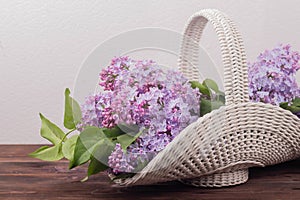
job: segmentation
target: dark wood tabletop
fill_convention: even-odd
[[[79,181],[85,177],[86,167],[79,167],[78,169],[68,170],[68,165],[67,161],[51,162],[45,162],[34,159],[27,156],[28,153],[39,147],[38,145],[0,145],[0,200],[51,199],[66,199],[71,200],[84,199],[128,199],[132,200],[139,199],[180,199],[187,200],[191,199],[200,200],[208,199],[212,200],[221,199],[259,199],[284,200],[291,199],[300,200],[300,160],[296,160],[281,164],[264,168],[254,168],[250,170],[250,177],[247,183],[237,186],[221,188],[197,188],[184,185],[178,182],[173,182],[149,186],[142,186],[126,188],[119,188],[113,187],[108,177],[104,174],[100,174],[90,178],[91,179],[83,183]]]

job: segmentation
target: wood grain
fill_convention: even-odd
[[[264,168],[254,168],[250,170],[250,180],[245,184],[233,187],[219,188],[196,188],[183,185],[177,182],[173,182],[149,186],[143,186],[128,188],[118,188],[111,186],[113,185],[104,173],[91,177],[89,181],[81,184],[80,180],[85,177],[86,169],[86,165],[77,169],[68,170],[68,162],[64,160],[57,162],[44,162],[29,157],[26,155],[40,146],[34,145],[0,145],[0,200],[51,199],[66,199],[70,200],[83,199],[176,199],[188,200],[193,199],[208,199],[212,200],[219,199],[264,199],[281,200],[291,199],[300,200],[300,160],[297,160],[277,165]]]

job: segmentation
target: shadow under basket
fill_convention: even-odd
[[[198,66],[198,54],[200,38],[207,22],[211,22],[217,34],[220,43],[224,70],[224,80],[226,105],[205,115],[187,127],[163,150],[149,162],[147,166],[139,173],[130,178],[114,180],[120,186],[148,185],[163,182],[178,180],[183,183],[199,187],[220,187],[241,184],[248,180],[248,167],[262,167],[279,163],[294,159],[300,156],[300,119],[290,112],[279,107],[268,104],[250,102],[248,92],[248,72],[243,42],[241,37],[234,23],[222,12],[212,9],[205,9],[194,14],[190,19],[185,29],[179,60],[179,70],[190,80],[198,80],[200,76]]]

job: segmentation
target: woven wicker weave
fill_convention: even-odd
[[[204,28],[209,20],[212,24],[220,41],[224,70],[224,76],[226,100],[226,105],[203,116],[186,128],[138,174],[131,178],[116,181],[120,186],[143,185],[175,180],[180,180],[184,183],[196,186],[217,187],[234,185],[243,183],[248,180],[248,167],[271,165],[300,157],[300,119],[290,112],[279,107],[268,104],[249,102],[248,91],[248,82],[246,58],[242,40],[232,21],[224,14],[216,10],[206,9],[196,13],[190,19],[185,31],[179,63],[180,70],[191,80],[198,80],[199,72],[197,67],[199,42]]]

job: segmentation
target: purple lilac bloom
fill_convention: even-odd
[[[139,172],[138,171],[137,167],[139,167],[139,165],[144,164],[151,160],[156,154],[157,153],[149,152],[145,151],[144,149],[139,147],[138,144],[135,143],[128,147],[126,154],[121,147],[122,146],[118,143],[117,143],[114,150],[108,159],[108,165],[111,169],[114,174],[135,172]]]
[[[280,45],[275,48],[271,50],[267,50],[259,55],[256,62],[249,64],[249,93],[250,99],[254,102],[260,102],[269,103],[274,105],[278,105],[283,102],[290,102],[296,97],[300,97],[300,91],[295,77],[296,73],[300,68],[299,62],[300,56],[298,52],[292,51],[290,45]]]
[[[127,152],[123,154],[127,159],[128,163],[119,163],[119,165],[125,165],[129,164],[135,169],[140,163],[149,162],[156,154],[162,150],[186,127],[191,123],[197,120],[199,113],[199,101],[200,95],[197,89],[192,89],[188,81],[181,73],[171,70],[163,71],[155,62],[145,60],[143,61],[133,61],[134,65],[129,67],[129,70],[123,70],[115,80],[114,101],[113,99],[112,106],[114,113],[118,113],[116,120],[116,124],[121,123],[134,124],[138,125],[143,132],[136,142],[128,147]],[[109,160],[115,160],[113,153]],[[113,165],[109,166],[114,169]]]
[[[115,148],[111,155],[109,157],[108,166],[112,168],[113,173],[118,174],[116,173],[124,172],[128,172],[126,173],[132,172],[134,168],[130,165],[130,160],[126,154],[123,151],[120,144],[116,144]]]
[[[100,76],[101,82],[98,84],[104,88],[104,90],[113,91],[115,86],[115,81],[121,71],[126,70],[128,70],[128,68],[131,64],[132,60],[128,57],[127,56],[123,57],[116,57],[112,59],[110,66],[109,66],[105,69],[101,71]]]
[[[110,128],[115,126],[115,119],[112,113],[111,103],[112,97],[112,93],[110,92],[105,92],[107,93],[97,94],[91,95],[87,97],[85,103],[81,105],[82,117],[82,122],[78,125],[78,129],[81,130],[86,126],[90,126],[103,127]]]
[[[136,124],[142,132],[141,136],[132,144],[128,147],[126,153],[121,149],[120,144],[117,144],[115,149],[109,158],[109,166],[115,174],[123,172],[133,172],[141,164],[149,162],[156,154],[162,150],[187,126],[198,119],[200,110],[199,105],[200,95],[198,89],[192,89],[187,79],[179,72],[172,70],[163,70],[154,61],[148,60],[135,61],[127,57],[122,57],[118,58],[114,58],[109,66],[100,73],[101,85],[106,91],[102,93],[88,97],[86,103],[82,106],[83,118],[83,126],[91,125],[101,127],[112,127],[118,124]]]

